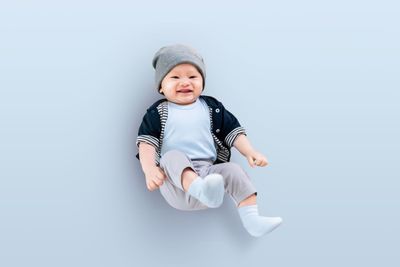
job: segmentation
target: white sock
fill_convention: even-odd
[[[279,217],[269,217],[259,216],[258,211],[258,205],[250,205],[248,206],[244,206],[237,208],[244,227],[252,236],[259,237],[272,231],[276,228],[282,223],[282,219]]]
[[[198,177],[190,184],[188,191],[189,194],[197,199],[208,207],[213,208],[217,208],[222,204],[224,195],[224,184],[223,177],[218,174],[210,174],[203,178]]]

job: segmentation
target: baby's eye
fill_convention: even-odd
[[[171,76],[171,78],[176,79],[180,78],[177,76]]]
[[[192,79],[193,78],[197,78],[197,76],[191,76],[188,78]]]

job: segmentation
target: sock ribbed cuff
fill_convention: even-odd
[[[251,205],[239,207],[238,210],[240,217],[243,218],[249,215],[259,215],[258,209],[258,205],[256,203],[255,205]]]
[[[198,191],[200,190],[202,186],[203,180],[199,175],[198,177],[194,179],[192,183],[190,185],[187,192],[191,195],[196,197],[197,196],[198,196],[200,192]]]

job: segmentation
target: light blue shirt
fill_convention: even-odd
[[[168,118],[165,127],[164,134],[164,138],[161,150],[161,157],[169,150],[178,150],[183,152],[191,159],[210,159],[215,162],[217,154],[210,128],[210,118],[208,107],[204,100],[198,98],[194,103],[187,105],[180,105],[172,102],[168,102]]]

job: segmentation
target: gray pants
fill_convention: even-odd
[[[204,178],[207,175],[213,173],[219,173],[224,179],[225,192],[226,192],[230,195],[237,205],[252,194],[257,194],[255,188],[252,184],[249,177],[239,164],[230,162],[213,165],[212,160],[191,160],[183,152],[176,150],[170,150],[163,155],[160,160],[160,168],[163,169],[167,177],[160,188],[160,192],[170,206],[180,210],[197,210],[206,209],[207,207],[195,198],[184,192],[181,181],[181,177],[183,170],[189,167],[196,172],[199,176]]]

